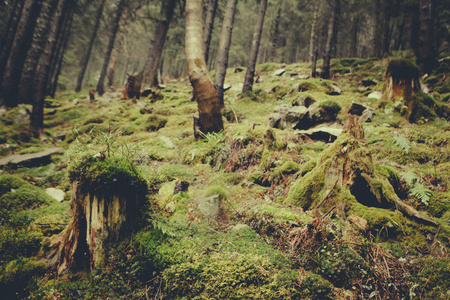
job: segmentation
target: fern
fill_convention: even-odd
[[[401,134],[397,136],[393,136],[394,144],[404,150],[406,154],[408,154],[411,148],[411,143],[407,137],[405,135]]]
[[[419,179],[419,176],[415,173],[410,171],[406,173],[401,173],[401,176],[405,181],[408,186],[413,186],[415,182]]]
[[[417,183],[410,191],[410,193],[424,204],[427,206],[428,206],[430,198],[432,197],[432,192],[423,185],[421,183]]]

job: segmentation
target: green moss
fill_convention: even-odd
[[[27,259],[19,259],[10,262],[3,268],[0,277],[0,292],[4,299],[22,299],[27,296],[30,290],[37,289],[37,283],[33,282],[33,278],[37,278],[43,274],[45,267],[45,263],[41,262],[37,262]]]
[[[0,249],[3,249],[0,252],[0,261],[5,262],[22,257],[29,257],[33,255],[36,255],[40,248],[42,239],[42,234],[35,232],[30,232],[29,230],[23,229],[18,230],[17,227],[18,224],[13,224],[16,228],[14,229],[4,229],[0,230]],[[10,222],[13,223],[18,223],[16,222]]]
[[[30,185],[23,185],[16,189],[6,193],[0,197],[0,211],[9,214],[10,212],[27,209],[31,209],[36,208],[44,204],[50,204],[53,200],[45,191],[37,187],[34,187]]]
[[[408,80],[406,81],[418,80],[419,76],[419,70],[418,66],[414,63],[406,59],[394,59],[389,62],[387,70],[387,76],[391,76],[395,82],[399,82],[401,80]]]
[[[422,259],[417,263],[421,266],[420,271],[417,275],[412,275],[412,280],[414,280],[421,289],[415,289],[415,295],[420,294],[423,299],[448,299],[448,292],[450,289],[450,281],[448,280],[450,277],[450,257],[436,258],[431,257]]]
[[[325,100],[319,102],[319,106],[329,114],[333,115],[338,113],[342,108],[342,106],[338,103],[332,100]]]
[[[165,126],[167,122],[167,118],[157,115],[150,115],[148,119],[146,125],[146,130],[149,131],[157,131]]]
[[[420,121],[423,122],[427,122],[437,117],[436,113],[433,109],[437,105],[435,101],[431,96],[427,95],[420,91],[415,93],[414,93],[411,100],[414,104],[413,109],[410,113],[409,117],[409,121],[415,123]]]
[[[29,183],[17,176],[13,175],[2,175],[4,176],[0,176],[0,196],[6,193],[11,191],[11,189],[17,189],[25,185],[29,185]]]
[[[89,156],[70,166],[69,175],[71,181],[78,181],[82,188],[86,192],[92,192],[100,194],[109,194],[128,195],[130,190],[131,190],[137,194],[146,194],[148,187],[147,181],[145,180],[135,164],[124,158],[109,157],[103,159]]]
[[[301,176],[303,176],[315,168],[317,164],[317,160],[316,159],[312,159],[310,160],[304,164],[303,164],[300,172]]]
[[[215,185],[207,188],[204,193],[204,196],[209,197],[207,196],[215,195],[219,195],[221,199],[229,199],[229,195],[225,188],[223,186]]]

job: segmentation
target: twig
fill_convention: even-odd
[[[388,265],[386,260],[384,256],[382,256],[383,260],[385,264],[388,277],[389,279],[391,277],[390,274]]]
[[[68,225],[68,223],[35,223],[35,225]]]
[[[334,205],[321,219],[322,222],[327,216],[328,215],[336,208],[336,205]]]

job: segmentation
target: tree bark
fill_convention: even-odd
[[[2,98],[5,105],[12,108],[18,104],[18,89],[24,65],[28,51],[31,45],[34,30],[38,16],[42,7],[43,0],[26,0],[21,17],[10,53],[0,89],[0,98]]]
[[[353,19],[352,21],[351,36],[351,41],[349,57],[357,57],[358,34],[358,30],[360,25],[360,15],[356,15]]]
[[[186,17],[186,32],[185,45],[187,66],[190,81],[193,87],[198,107],[199,114],[198,123],[201,132],[205,134],[213,132],[219,132],[223,130],[223,124],[218,94],[214,86],[208,71],[204,57],[204,46],[202,30],[202,12],[203,0],[187,0],[185,9]]]
[[[205,26],[203,38],[204,40],[205,50],[204,48],[205,56],[205,62],[208,63],[209,55],[210,45],[214,23],[215,15],[218,3],[218,0],[209,0],[207,12],[205,19]]]
[[[374,18],[374,22],[372,34],[372,39],[373,37],[372,44],[372,51],[371,55],[374,57],[379,57],[380,55],[381,42],[380,39],[380,18],[381,4],[381,0],[375,0],[375,5],[374,14],[375,14]]]
[[[426,73],[430,74],[437,64],[434,30],[434,20],[435,16],[434,1],[432,0],[420,0],[420,25],[418,47],[417,54],[419,66],[422,73]]]
[[[385,5],[384,11],[383,38],[383,45],[382,50],[381,57],[385,57],[389,54],[390,50],[391,28],[390,24],[391,20],[391,15],[393,7],[392,2],[389,0],[390,1],[385,1],[384,5]]]
[[[3,78],[3,76],[10,53],[11,48],[13,43],[17,28],[22,14],[24,1],[22,0],[11,3],[12,8],[10,9],[11,13],[3,35],[0,44],[0,78]]]
[[[40,137],[42,135],[43,125],[43,116],[45,97],[49,94],[47,89],[49,78],[50,80],[51,63],[55,54],[57,39],[60,34],[66,10],[70,0],[59,0],[57,8],[51,22],[50,32],[48,38],[45,49],[42,55],[38,70],[39,71],[36,83],[36,90],[33,101],[33,107],[30,119],[30,129],[35,135]]]
[[[159,21],[156,29],[155,36],[153,43],[153,47],[149,53],[149,55],[142,72],[142,84],[148,84],[152,87],[158,87],[158,73],[160,65],[162,53],[171,21],[174,13],[174,9],[176,4],[176,0],[167,0],[162,3],[160,15],[164,17]]]
[[[331,16],[329,22],[327,39],[325,47],[325,51],[323,59],[323,63],[321,75],[321,78],[326,79],[330,78],[330,66],[333,49],[335,45],[333,45],[336,41],[335,37],[336,31],[337,21],[337,17],[340,7],[340,0],[334,0],[332,4]]]
[[[315,78],[317,75],[316,69],[318,54],[318,48],[316,47],[314,51],[314,58],[313,56],[312,66],[311,77]]]
[[[98,95],[103,95],[105,91],[104,88],[104,82],[108,66],[112,51],[114,47],[116,37],[119,30],[120,24],[120,20],[123,13],[123,10],[127,0],[119,0],[117,4],[115,17],[113,21],[113,27],[109,41],[108,47],[106,52],[104,61],[100,77],[98,83],[96,91],[100,94]]]
[[[121,50],[123,38],[123,34],[121,33],[119,37],[119,41],[117,43],[116,47],[113,52],[110,64],[107,73],[107,83],[108,87],[110,87],[114,85],[114,80],[117,63],[119,55]]]
[[[27,57],[25,66],[22,73],[19,92],[19,103],[32,103],[32,98],[34,91],[33,87],[34,80],[37,70],[38,63],[47,41],[50,30],[50,22],[55,12],[59,0],[51,0],[44,3],[39,20],[31,48]]]
[[[89,60],[94,43],[97,36],[97,33],[100,26],[100,23],[104,8],[106,0],[99,0],[101,1],[95,15],[95,21],[94,25],[86,51],[83,56],[81,60],[81,65],[80,63],[81,68],[77,78],[77,83],[75,89],[76,93],[80,91],[82,87],[82,84],[85,73]]]
[[[249,59],[247,65],[247,69],[244,82],[242,93],[253,90],[252,89],[254,78],[256,63],[258,55],[260,45],[261,35],[263,28],[265,14],[267,6],[267,0],[261,0],[258,12],[258,14],[252,41],[252,47],[250,52]]]
[[[225,12],[222,28],[218,51],[217,56],[214,85],[218,93],[220,103],[221,107],[224,107],[224,92],[223,87],[226,75],[226,71],[228,66],[228,61],[229,49],[231,42],[231,38],[232,34],[235,11],[237,0],[228,0]]]
[[[282,1],[284,0],[280,0],[278,3],[278,7],[277,16],[275,20],[274,26],[274,30],[272,34],[272,42],[270,56],[270,61],[273,62],[274,62],[276,54],[276,50],[278,46],[279,26],[279,25],[281,21],[281,9]]]
[[[314,58],[314,47],[315,49],[314,42],[316,33],[317,17],[320,6],[320,0],[314,3],[314,13],[311,28],[310,39],[309,56],[310,62],[313,62]]]

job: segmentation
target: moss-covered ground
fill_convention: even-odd
[[[192,116],[197,112],[196,102],[190,102],[191,89],[187,77],[166,85],[157,99],[120,100],[120,87],[91,103],[87,93],[60,92],[54,99],[48,99],[45,118],[45,133],[42,141],[34,139],[28,130],[26,106],[15,107],[0,116],[0,156],[36,152],[56,145],[66,148],[65,155],[53,157],[50,166],[3,168],[0,173],[0,294],[8,298],[55,299],[383,299],[446,299],[450,292],[449,260],[445,249],[450,246],[450,146],[450,126],[440,107],[448,107],[448,75],[448,69],[432,75],[447,80],[427,80],[438,116],[419,116],[416,123],[411,123],[402,115],[401,104],[366,98],[369,91],[360,80],[375,80],[370,90],[381,91],[388,61],[369,59],[339,59],[333,61],[334,80],[308,79],[304,80],[290,74],[308,75],[311,65],[301,63],[285,66],[284,76],[273,75],[282,64],[269,63],[256,67],[261,76],[252,93],[240,95],[244,74],[228,70],[226,81],[232,88],[225,93],[226,112],[239,118],[225,123],[224,132],[206,135],[202,141],[194,141]],[[334,149],[330,144],[305,138],[292,130],[268,129],[269,116],[279,104],[291,104],[301,96],[308,96],[316,101],[336,107],[338,121],[344,123],[352,101],[373,108],[376,116],[363,126],[365,133],[364,150],[371,154],[381,185],[389,182],[400,199],[440,226],[430,226],[409,218],[393,208],[368,207],[358,202],[348,190],[330,195],[335,203],[344,207],[345,215],[313,209],[314,198],[326,196],[324,173],[316,172],[332,162],[321,160],[325,153]],[[126,193],[126,185],[133,189],[148,183],[148,206],[143,206],[146,224],[111,250],[103,265],[91,272],[81,271],[58,277],[45,268],[45,250],[51,239],[62,230],[70,215],[70,178],[93,182],[93,188],[106,188]],[[66,191],[66,200],[58,204],[43,191],[50,186]],[[174,195],[173,190],[178,180],[190,182],[188,191]],[[344,93],[334,96],[328,94],[333,83],[340,87]],[[205,213],[214,209],[213,195],[218,195],[217,213]],[[365,228],[356,226],[351,217],[367,223]],[[138,183],[127,176],[132,171],[139,174]]]

